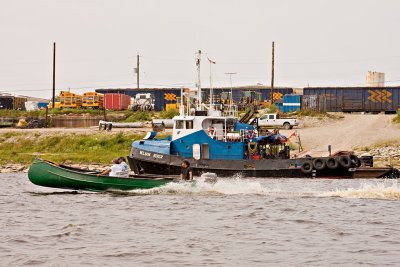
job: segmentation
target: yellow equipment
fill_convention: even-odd
[[[80,108],[82,105],[82,96],[79,95],[74,93],[63,91],[61,91],[60,94],[59,98],[60,100],[60,108]]]
[[[85,108],[95,108],[93,109],[103,108],[104,98],[103,94],[101,94],[94,92],[87,92],[83,94],[82,99],[82,107]]]
[[[170,104],[166,104],[166,111],[169,112],[171,110],[179,111],[179,108],[178,103],[174,103]]]
[[[59,101],[55,101],[55,107],[56,109],[60,108],[60,102]],[[50,101],[48,105],[48,108],[51,109],[53,108],[52,103],[52,101]]]

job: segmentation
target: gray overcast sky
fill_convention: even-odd
[[[336,0],[271,1],[243,0],[204,0],[200,1],[184,0],[155,1],[115,0],[110,1],[90,0],[21,0],[9,1],[1,0],[0,19],[0,90],[18,94],[49,97],[52,85],[52,43],[57,41],[57,64],[56,83],[57,89],[69,89],[79,92],[88,91],[93,88],[110,87],[136,87],[136,79],[133,73],[137,53],[141,54],[141,83],[146,87],[174,86],[181,85],[194,86],[196,78],[195,51],[201,49],[204,53],[202,69],[202,86],[208,86],[209,67],[205,56],[207,55],[218,63],[213,68],[215,86],[229,85],[229,79],[224,72],[238,72],[233,78],[234,85],[257,84],[269,84],[271,69],[271,41],[276,40],[276,73],[275,85],[296,87],[329,85],[336,86],[364,85],[367,70],[385,71],[387,81],[400,80],[400,1]],[[386,84],[397,85],[400,81]]]

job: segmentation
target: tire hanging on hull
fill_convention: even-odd
[[[350,157],[346,155],[341,156],[339,157],[339,161],[340,165],[344,168],[350,168],[352,164]]]
[[[326,163],[324,159],[321,158],[317,158],[313,160],[313,164],[312,164],[314,168],[314,169],[319,170],[319,171],[324,169],[326,167]]]
[[[337,159],[333,157],[329,157],[326,161],[326,165],[328,168],[334,170],[332,169],[337,169],[339,167],[339,163]]]
[[[305,162],[304,162],[301,167],[301,172],[305,174],[309,174],[312,173],[313,169],[313,164],[309,161]]]

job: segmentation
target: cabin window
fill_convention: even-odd
[[[269,119],[274,119],[274,115],[269,115]]]
[[[176,121],[176,129],[184,129],[184,121],[183,120],[180,120]]]
[[[187,120],[186,123],[186,129],[193,129],[193,120]]]

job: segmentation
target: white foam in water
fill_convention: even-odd
[[[291,185],[278,180],[270,183],[263,183],[259,180],[245,179],[241,179],[239,175],[232,178],[218,178],[215,183],[208,182],[206,178],[197,178],[194,183],[189,183],[185,182],[179,183],[173,182],[161,187],[143,190],[134,190],[127,193],[126,191],[122,194],[138,194],[142,195],[157,194],[210,194],[233,195],[243,194],[248,195],[258,195],[280,197],[331,197],[354,198],[377,199],[400,200],[400,184],[396,181],[371,181],[365,182],[363,181],[357,182],[358,187],[350,187],[343,189],[339,189],[328,191],[330,189],[317,189],[321,186],[324,186],[327,180],[321,180],[319,186],[308,186],[304,183]]]
[[[384,182],[368,183],[361,184],[359,188],[348,188],[344,190],[339,190],[323,193],[319,196],[329,197],[333,197],[332,196],[336,197],[349,198],[358,198],[379,199],[396,200],[400,200],[400,186],[397,181],[393,181],[391,185]]]
[[[227,195],[242,194],[265,194],[269,191],[265,188],[258,181],[245,180],[238,178],[231,178],[223,179],[219,178],[215,183],[206,182],[204,178],[198,178],[195,183],[169,183],[162,187],[145,190],[135,190],[134,193],[145,194],[164,194],[162,193],[189,194],[193,193],[196,194],[223,194]]]

